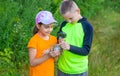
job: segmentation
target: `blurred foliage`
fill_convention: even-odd
[[[35,24],[35,17],[37,13],[41,10],[47,10],[52,12],[55,18],[58,22],[58,25],[60,25],[63,20],[64,20],[60,14],[59,9],[60,4],[62,0],[43,0],[45,1],[39,0],[0,0],[0,76],[26,76],[28,75],[28,71],[29,61],[28,57],[27,44],[29,40],[32,35],[33,28]],[[120,41],[118,38],[119,34],[120,33],[116,31],[119,31],[119,22],[120,18],[118,21],[115,17],[119,17],[118,15],[112,18],[107,15],[98,15],[104,13],[107,14],[109,14],[104,12],[107,9],[111,9],[111,10],[119,13],[120,11],[119,9],[120,5],[120,1],[112,0],[74,0],[78,5],[80,9],[83,16],[87,17],[94,21],[90,21],[96,26],[94,26],[96,31],[95,32],[95,39],[93,45],[93,50],[95,50],[95,53],[90,53],[94,56],[91,56],[91,58],[95,56],[93,55],[99,54],[100,51],[96,51],[97,49],[101,49],[102,52],[100,53],[99,58],[104,52],[103,60],[108,57],[107,56],[106,53],[110,54],[111,52],[108,51],[105,50],[112,50],[110,51],[116,50],[117,52],[117,54],[114,53],[116,52],[112,52],[113,53],[116,57],[119,54],[118,49],[117,49],[119,45],[114,39],[116,39],[119,41]],[[120,63],[116,61],[112,64],[109,64],[109,59],[110,61],[109,57],[106,61],[108,60],[108,63],[105,63],[106,65],[103,64],[100,64],[100,61],[98,61],[94,63],[91,62],[91,65],[97,63],[98,63],[97,66],[100,66],[104,69],[104,67],[111,69],[114,63],[115,65],[116,63],[116,69],[117,71],[120,66],[117,64]],[[51,33],[56,36],[56,32],[58,31],[59,27],[60,26],[56,27],[55,27],[53,32]],[[96,71],[96,73],[101,72],[102,71],[100,67],[98,67]],[[91,74],[91,72],[95,72],[94,71],[90,71],[90,72],[91,76],[101,76],[103,75],[99,75],[95,74],[96,75]],[[105,45],[109,44],[109,45],[104,47],[103,49],[102,44],[107,44]],[[93,67],[89,67],[93,70],[95,69],[95,66],[91,66]],[[111,44],[110,45],[109,42],[110,41],[114,42]],[[95,17],[99,17],[100,20],[96,20],[98,19]],[[101,23],[98,22],[101,21],[102,18],[103,22]],[[112,56],[111,57],[114,61],[114,56]],[[119,56],[116,60],[120,60]],[[105,71],[110,71],[107,69],[105,69]],[[110,30],[113,32],[109,33],[109,31]],[[108,25],[108,28],[106,28],[106,25]],[[112,14],[117,14],[113,12]],[[114,47],[115,49],[111,48]],[[110,11],[109,11],[110,13],[112,12]],[[104,21],[105,19],[106,21],[106,22]],[[109,67],[110,66],[106,66],[109,65],[111,66]],[[102,24],[105,23],[107,24]],[[110,40],[108,41],[105,40]],[[117,44],[116,46],[114,45]]]
[[[97,14],[100,10],[100,8],[101,10],[104,6],[100,4],[104,3],[104,0],[75,0],[75,1],[79,7],[81,11],[81,12],[83,15],[84,16],[88,17],[86,18],[91,17],[97,15]]]
[[[119,11],[120,5],[120,0],[106,0],[104,1],[104,5],[106,8],[110,8],[115,11],[119,13],[120,13],[120,9]]]

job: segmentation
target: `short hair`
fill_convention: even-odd
[[[72,0],[63,0],[60,7],[60,12],[61,14],[65,14],[67,12],[76,11],[74,10],[78,9],[78,7],[76,3]]]

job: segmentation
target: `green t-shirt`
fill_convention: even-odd
[[[79,74],[84,72],[88,70],[88,56],[84,56],[73,53],[67,50],[63,50],[63,51],[58,60],[58,66],[59,70],[60,70],[65,73],[72,74]],[[65,41],[71,45],[78,46],[76,47],[81,47],[83,46],[84,36],[84,31],[81,23],[74,23],[76,24],[67,23],[62,29],[62,31],[66,33],[67,35],[65,39]]]

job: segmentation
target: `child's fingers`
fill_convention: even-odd
[[[60,50],[57,50],[53,52],[56,54],[54,55],[59,56],[60,54]]]
[[[50,56],[55,57],[59,55],[60,55],[60,53],[56,51],[50,51]]]
[[[64,39],[63,38],[59,38],[58,41],[59,43],[63,43],[64,41]]]
[[[51,52],[49,53],[51,57],[55,57],[55,53],[53,51],[49,51]]]
[[[50,50],[51,49],[46,49],[48,50],[44,50],[43,55],[48,54],[49,54]]]
[[[65,50],[69,50],[70,48],[69,44],[65,42],[61,43],[60,44],[61,48]]]

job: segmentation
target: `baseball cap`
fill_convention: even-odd
[[[51,12],[47,11],[40,11],[36,16],[36,24],[39,24],[40,22],[46,25],[56,22],[57,22],[53,17]]]

